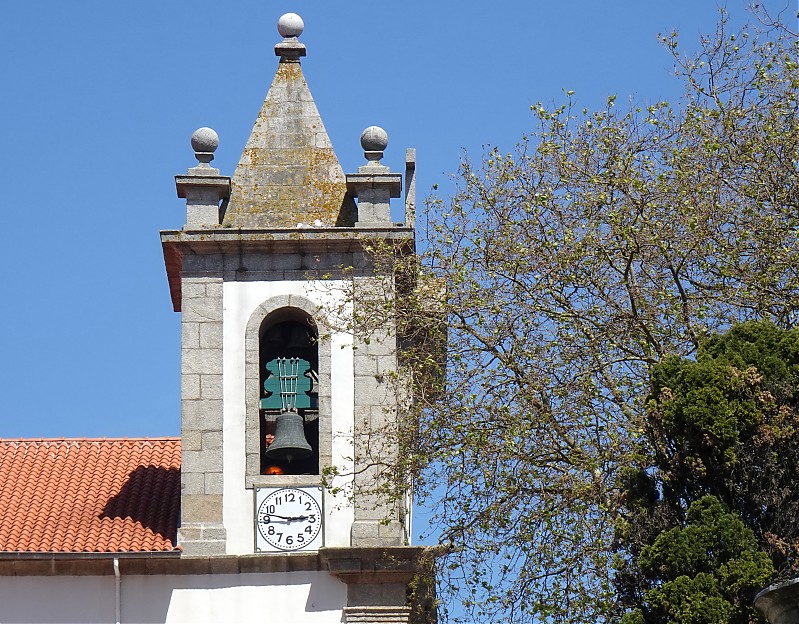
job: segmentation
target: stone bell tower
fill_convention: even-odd
[[[160,233],[174,309],[182,314],[182,468],[181,523],[177,537],[185,558],[245,558],[260,571],[300,570],[333,578],[347,586],[342,615],[346,622],[409,622],[410,610],[406,602],[408,584],[416,573],[423,548],[409,546],[410,507],[407,501],[387,502],[374,495],[368,480],[375,477],[364,441],[396,426],[397,395],[384,379],[399,366],[397,338],[390,327],[362,342],[331,316],[351,315],[360,302],[346,295],[375,276],[367,247],[377,240],[414,253],[414,149],[406,152],[405,221],[391,222],[390,199],[401,197],[402,177],[379,162],[389,141],[384,130],[371,126],[360,137],[367,162],[354,174],[344,175],[303,75],[300,62],[307,49],[299,40],[304,24],[297,14],[280,17],[277,71],[232,178],[211,166],[219,141],[215,131],[201,127],[190,140],[199,164],[175,178],[178,196],[186,200],[186,225],[180,230]],[[323,472],[335,466],[334,489],[323,487]],[[383,461],[397,451],[386,448]]]

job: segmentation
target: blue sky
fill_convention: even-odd
[[[401,172],[405,147],[417,147],[419,192],[423,197],[436,182],[446,191],[448,174],[456,170],[463,148],[476,157],[486,143],[510,149],[523,132],[533,129],[531,103],[562,101],[564,90],[574,90],[580,106],[600,107],[608,94],[645,101],[677,98],[680,88],[672,73],[672,62],[655,37],[676,28],[692,44],[715,27],[717,4],[703,0],[533,1],[396,2],[141,0],[133,3],[71,2],[6,2],[0,27],[0,137],[0,179],[3,183],[0,259],[4,270],[0,308],[0,437],[22,437],[179,435],[179,314],[172,312],[157,231],[180,228],[185,218],[184,203],[176,197],[173,177],[195,163],[188,138],[199,125],[215,127],[221,138],[215,165],[231,175],[275,71],[276,20],[283,12],[296,11],[306,20],[304,73],[345,171],[352,172],[363,162],[357,138],[364,127],[377,123],[387,130],[391,139],[384,163]],[[729,0],[727,6],[736,24],[748,19],[745,0]],[[788,0],[772,0],[765,5],[782,9]]]

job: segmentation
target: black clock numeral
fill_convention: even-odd
[[[302,533],[298,533],[297,535],[297,539],[299,543],[303,543],[305,540],[305,539]]]
[[[305,502],[305,510],[307,511],[311,511],[312,508],[312,504],[309,502]]]
[[[287,502],[295,502],[295,494],[290,492],[286,494],[286,498]]]
[[[277,533],[277,540],[278,542],[282,541],[283,535],[283,533]]]
[[[276,531],[274,526],[270,525],[267,530],[267,533],[270,535],[274,535]]]
[[[292,536],[287,536],[286,539],[286,544],[290,546],[293,545],[293,541],[294,541]]]
[[[274,514],[276,510],[275,507],[275,505],[268,505],[267,508],[267,513],[270,514]]]
[[[309,533],[309,534],[313,533],[313,529],[312,526],[309,525],[304,528],[305,533]]]
[[[316,515],[310,515],[308,518],[308,520],[312,523],[316,523]]]

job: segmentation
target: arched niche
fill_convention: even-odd
[[[246,427],[246,487],[281,484],[316,484],[321,481],[320,472],[332,462],[332,420],[330,394],[330,376],[331,356],[328,326],[316,305],[306,298],[294,295],[285,295],[271,298],[262,303],[252,314],[247,325],[245,359]],[[304,392],[304,407],[298,410],[304,418],[306,438],[315,451],[312,458],[290,467],[265,458],[266,436],[274,432],[275,419],[280,410],[280,403],[264,391],[264,380],[269,376],[267,365],[282,357],[298,359],[308,364],[308,370],[302,370],[304,378],[311,382],[312,390]],[[264,474],[271,465],[281,465],[285,474]]]

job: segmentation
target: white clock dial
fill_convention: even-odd
[[[322,511],[319,501],[309,490],[296,488],[282,488],[271,491],[262,501],[258,507],[256,520],[259,533],[268,546],[270,550],[289,551],[307,549],[318,539],[322,525]]]

